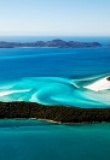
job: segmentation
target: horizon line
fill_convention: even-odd
[[[14,36],[13,37],[17,36],[18,37],[25,36],[28,37],[26,36],[33,37],[48,37],[46,36],[51,37],[59,37],[57,36],[62,37],[110,37],[110,35],[0,35],[0,37],[1,37],[5,36],[3,37],[8,36],[6,37],[10,36]]]

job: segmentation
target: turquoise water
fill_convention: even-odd
[[[103,77],[110,76],[110,48],[106,47],[110,39],[109,37],[75,37],[75,40],[87,41],[93,41],[95,40],[103,43],[105,45],[101,48],[75,49],[41,48],[22,48],[4,49],[0,49],[0,101],[30,101],[48,105],[60,105],[84,107],[110,107],[110,90],[107,90],[96,92],[86,89],[85,86],[97,81],[99,79]],[[110,124],[79,125],[57,125],[34,120],[0,120],[0,160],[110,160]],[[0,37],[0,40],[15,41],[23,41],[48,40],[55,39],[46,37],[42,39],[34,37]],[[74,40],[73,37],[62,37],[66,40]]]
[[[105,91],[95,92],[85,89],[85,85],[90,84],[100,78],[106,76],[110,76],[110,48],[104,47],[103,48],[69,49],[47,48],[24,48],[4,49],[0,49],[0,101],[28,101],[37,102],[41,104],[50,105],[64,105],[68,106],[89,107],[110,107],[110,90]]]
[[[0,122],[0,160],[55,160],[105,160],[103,159],[108,160],[110,159],[110,124],[106,124],[86,125],[73,125],[68,126],[62,125],[55,125],[33,120],[20,120],[22,121],[16,120],[3,120],[1,121]]]

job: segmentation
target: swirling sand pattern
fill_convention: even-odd
[[[26,101],[35,102],[46,105],[59,105],[74,106],[83,107],[81,108],[88,107],[109,107],[110,105],[110,91],[108,90],[104,90],[97,92],[85,88],[83,87],[87,84],[86,83],[90,83],[88,79],[87,82],[86,80],[84,85],[84,81],[82,86],[81,80],[76,80],[63,78],[51,77],[27,77],[29,78],[25,78],[18,81],[8,82],[0,85],[0,100],[3,101]]]

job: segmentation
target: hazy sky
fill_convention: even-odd
[[[0,35],[78,35],[82,36],[83,35],[93,35],[106,36],[110,36],[110,0],[0,0]]]

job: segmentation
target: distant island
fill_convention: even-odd
[[[23,118],[28,119],[33,118],[31,119],[44,120],[49,121],[55,123],[64,124],[83,123],[97,123],[106,122],[110,122],[110,108],[84,108],[60,106],[47,106],[41,105],[37,103],[27,102],[0,102],[0,119],[21,119]]]
[[[36,47],[40,48],[43,47],[41,48],[45,47],[50,48],[56,47],[54,48],[87,48],[94,47],[92,48],[97,47],[101,47],[102,45],[100,43],[96,42],[81,42],[69,41],[67,42],[59,39],[55,39],[55,40],[45,42],[43,41],[38,41],[30,43],[31,42],[26,43],[14,42],[9,42],[1,41],[0,44],[0,48],[11,48],[26,47],[31,48],[31,47],[35,48],[34,47],[38,48]]]

